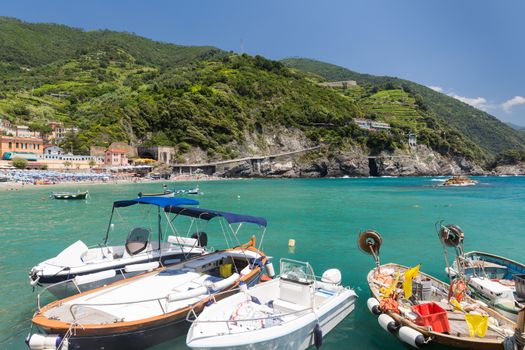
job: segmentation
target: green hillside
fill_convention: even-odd
[[[435,106],[435,92],[419,93],[420,85],[391,78],[375,78],[343,70],[337,79],[352,79],[354,74],[361,85],[346,89],[333,89],[319,85],[322,79],[313,68],[308,68],[316,74],[304,71],[298,65],[315,61],[295,60],[295,66],[301,69],[289,68],[293,61],[286,61],[287,65],[258,56],[237,55],[209,47],[189,47],[155,42],[132,34],[107,31],[86,31],[53,24],[31,24],[8,18],[0,18],[0,117],[46,132],[49,120],[60,120],[79,129],[78,134],[68,136],[62,146],[85,154],[91,145],[106,146],[115,141],[125,141],[135,145],[174,145],[183,154],[196,146],[205,151],[210,159],[226,159],[239,156],[248,142],[265,151],[265,139],[279,130],[288,129],[300,130],[313,143],[326,142],[330,144],[329,152],[336,152],[350,145],[359,145],[371,153],[407,147],[407,133],[416,132],[420,143],[425,144],[445,155],[460,155],[482,163],[489,159],[496,150],[470,136],[464,136],[460,128],[448,122],[445,111],[448,102],[456,112],[458,102],[446,96],[445,106]],[[363,117],[391,123],[391,132],[367,132],[357,127],[353,119]],[[331,79],[330,71],[334,66],[315,63],[326,70],[323,75]],[[476,134],[491,133],[487,125],[481,123]],[[499,142],[512,143],[513,134],[506,134]]]
[[[458,100],[416,83],[398,78],[376,76],[358,73],[342,67],[323,62],[308,59],[296,58],[291,58],[281,61],[288,66],[320,76],[328,81],[355,80],[358,84],[369,88],[382,90],[401,89],[407,92],[416,99],[419,107],[462,133],[475,143],[492,155],[508,149],[522,148],[525,143],[525,136],[505,124],[489,114],[472,107]]]
[[[163,66],[183,65],[193,62],[194,60],[221,56],[225,53],[217,48],[209,47],[189,47],[157,42],[128,33],[116,32],[107,30],[85,31],[61,25],[40,23],[36,24],[23,22],[16,19],[5,17],[0,17],[0,61],[18,67],[34,67],[80,56],[89,52],[102,51],[118,47],[134,58],[137,64],[153,64]]]

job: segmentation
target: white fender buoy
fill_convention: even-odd
[[[380,314],[378,318],[378,322],[383,329],[388,332],[391,333],[396,334],[399,329],[399,327],[395,321],[392,317],[386,314]]]
[[[159,267],[160,266],[158,260],[153,262],[136,264],[128,265],[125,266],[124,271],[127,273],[134,272],[151,271]]]
[[[419,348],[425,345],[426,343],[424,336],[419,332],[418,331],[406,326],[402,326],[399,330],[398,335],[399,339],[415,348]]]
[[[87,284],[88,283],[99,281],[106,279],[112,278],[116,276],[116,271],[114,270],[105,270],[107,271],[103,271],[95,273],[84,275],[75,276],[74,281],[77,285]]]
[[[273,278],[275,276],[275,272],[273,264],[271,261],[272,260],[267,260],[266,265],[265,264],[266,271],[269,277]]]
[[[44,335],[35,333],[31,335],[27,341],[27,344],[30,349],[37,350],[58,349],[58,348],[62,341],[62,337],[56,334],[52,335]]]
[[[381,312],[379,308],[379,302],[376,298],[372,298],[372,297],[367,300],[367,306],[370,312],[376,316],[381,314]]]

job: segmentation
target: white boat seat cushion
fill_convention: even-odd
[[[290,313],[301,311],[307,309],[306,307],[290,302],[285,301],[281,299],[277,299],[273,301],[273,308],[281,314]]]
[[[313,283],[302,283],[288,280],[281,278],[279,282],[279,298],[280,300],[296,304],[304,308],[312,306],[312,300],[314,291],[314,287]]]

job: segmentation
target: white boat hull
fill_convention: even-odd
[[[315,344],[314,329],[318,321],[324,337],[349,315],[354,310],[356,295],[352,290],[347,289],[338,295],[333,297],[327,303],[312,311],[306,313],[294,320],[274,326],[253,330],[228,334],[221,334],[214,336],[199,335],[197,329],[192,326],[187,337],[187,345],[193,349],[200,350],[232,350],[249,349],[253,350],[276,349],[294,350],[305,349]],[[206,309],[197,321],[204,317],[206,321]],[[210,313],[215,312],[214,305],[209,308]],[[276,283],[279,281],[275,280],[265,283]]]

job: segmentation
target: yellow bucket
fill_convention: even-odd
[[[230,277],[233,273],[232,271],[233,269],[233,265],[231,264],[222,264],[224,265],[220,265],[219,270],[220,275],[222,278],[226,278]]]

